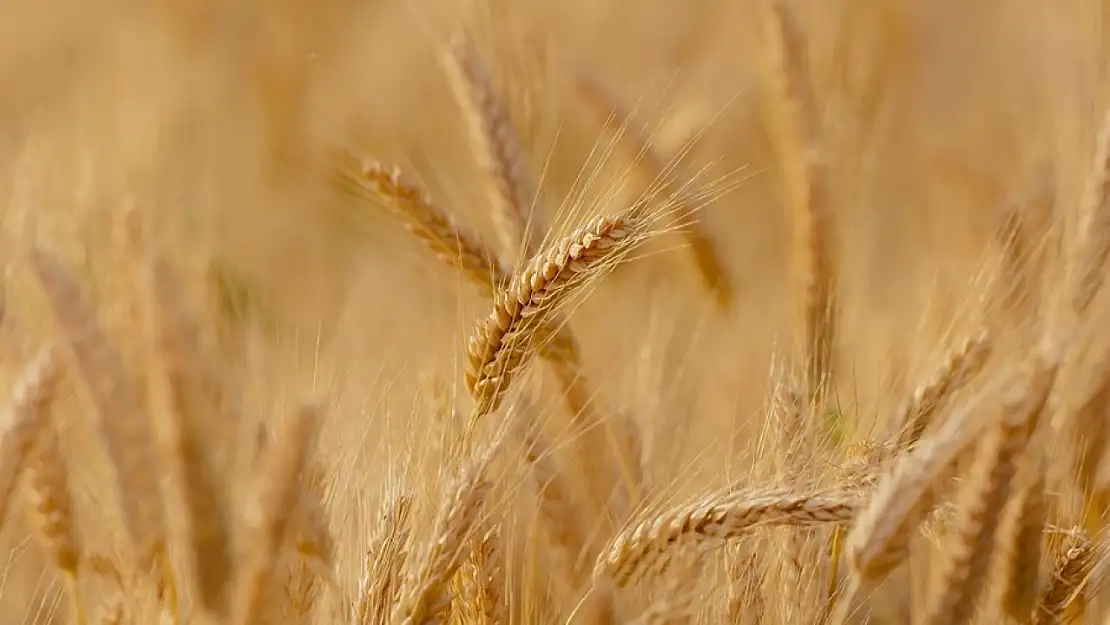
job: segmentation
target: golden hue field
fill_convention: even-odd
[[[0,376],[10,400],[0,443],[0,541],[8,554],[0,580],[0,623],[427,624],[433,623],[878,624],[1110,623],[1106,574],[1110,465],[1101,461],[1110,435],[1110,290],[1102,287],[1110,244],[1110,3],[1101,0],[625,2],[466,2],[6,0],[0,8],[0,252]]]

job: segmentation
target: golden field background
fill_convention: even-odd
[[[628,164],[602,156],[610,137],[573,88],[572,72],[582,67],[636,110],[629,127],[656,134],[655,147],[670,160],[684,153],[679,175],[727,189],[697,214],[725,258],[737,301],[724,312],[701,289],[679,236],[662,236],[642,256],[599,283],[570,319],[601,406],[633,414],[644,431],[652,482],[671,494],[687,494],[756,474],[764,444],[763,416],[775,367],[794,339],[789,234],[766,79],[765,45],[752,2],[575,2],[205,1],[165,2],[7,0],[0,7],[0,254],[4,270],[3,376],[7,381],[52,333],[41,295],[28,271],[27,254],[34,244],[54,250],[75,270],[134,370],[143,371],[142,335],[134,329],[144,304],[126,225],[137,216],[155,230],[157,244],[194,271],[199,294],[215,266],[247,309],[237,319],[238,347],[227,372],[244,383],[247,408],[238,441],[306,395],[327,398],[320,457],[331,480],[328,502],[341,588],[354,589],[379,501],[388,486],[402,481],[420,497],[436,497],[439,440],[456,435],[436,412],[445,393],[464,414],[470,401],[461,382],[466,335],[489,305],[421,249],[387,213],[336,192],[328,183],[329,156],[341,149],[400,165],[458,220],[492,242],[492,225],[460,116],[439,64],[444,44],[459,29],[475,38],[506,98],[541,186],[540,221],[611,211],[615,205],[564,204],[580,173],[608,163],[588,191],[601,196]],[[1042,228],[1033,243],[1051,243],[1052,208],[1078,205],[1103,111],[1110,103],[1110,2],[1042,0],[790,2],[803,27],[828,158],[838,280],[837,399],[849,438],[864,439],[948,350],[982,323],[1015,323],[979,303],[999,267],[996,232],[1014,201]],[[0,591],[0,624],[67,622],[61,583],[39,555],[21,518],[14,513],[1,535],[10,552]],[[100,551],[115,526],[103,459],[87,423],[75,417],[65,433],[82,543]],[[551,382],[535,367],[543,418],[557,419],[562,406]],[[1044,278],[1051,285],[1057,256],[1047,251]],[[73,389],[63,400],[79,415],[81,398]]]

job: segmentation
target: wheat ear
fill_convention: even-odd
[[[457,597],[464,614],[469,614],[468,622],[494,625],[507,622],[507,613],[503,595],[505,587],[505,580],[499,533],[497,528],[491,528],[472,539],[468,556],[460,570],[461,588]]]
[[[860,504],[856,497],[842,493],[797,493],[780,490],[747,490],[710,496],[668,510],[634,524],[614,537],[595,565],[594,577],[609,577],[622,587],[634,582],[646,568],[658,569],[665,566],[672,550],[687,547],[698,549],[716,545],[761,526],[818,526],[851,522]]]
[[[1061,623],[1066,611],[1078,597],[1094,563],[1095,550],[1093,542],[1081,532],[1076,532],[1069,539],[1069,545],[1060,556],[1054,566],[1051,579],[1037,603],[1033,620],[1033,625],[1055,625]]]
[[[1072,311],[1076,316],[1083,316],[1088,310],[1103,282],[1104,268],[1110,253],[1110,111],[1107,111],[1097,138],[1093,165],[1088,177],[1079,208],[1078,221],[1078,239],[1074,242],[1070,264],[1072,273],[1071,301]]]
[[[36,442],[26,467],[25,476],[25,491],[28,504],[28,513],[36,540],[54,568],[65,577],[75,622],[81,625],[86,621],[78,592],[77,579],[81,556],[75,533],[73,507],[70,489],[68,468],[60,442],[56,415],[47,414],[44,422],[36,437]],[[51,376],[55,382],[47,382],[41,405],[47,406],[55,392],[58,377],[56,369]]]
[[[778,122],[786,145],[782,157],[787,211],[793,224],[794,273],[798,288],[806,382],[811,401],[817,405],[830,383],[835,305],[831,212],[828,200],[825,162],[821,144],[818,116],[810,82],[806,44],[793,15],[781,0],[767,0],[762,12],[766,24],[765,33],[768,38],[769,76],[776,99],[776,109],[784,112]]]
[[[713,295],[718,306],[727,310],[733,303],[735,289],[725,267],[725,262],[705,228],[694,218],[695,200],[677,184],[669,167],[656,148],[636,134],[621,131],[615,139],[616,146],[643,184],[651,187],[651,195],[671,198],[676,205],[682,226],[681,233],[685,238],[699,275],[704,285]],[[607,90],[593,77],[581,70],[574,72],[576,92],[595,116],[603,121],[607,129],[611,121],[618,120],[627,121],[630,117],[629,111],[621,104],[616,96]]]
[[[151,420],[143,404],[140,390],[124,369],[121,356],[98,325],[94,314],[71,275],[54,255],[42,249],[35,249],[30,256],[34,272],[49,301],[55,321],[67,341],[77,369],[89,392],[102,438],[106,444],[115,472],[117,491],[124,514],[124,520],[141,570],[148,571],[155,564],[159,564],[165,573],[166,526],[158,480],[159,473],[151,430]],[[165,583],[172,584],[172,579],[163,579]]]
[[[1002,401],[1005,412],[999,422],[982,442],[969,478],[963,490],[956,526],[956,534],[943,576],[943,582],[936,595],[930,602],[926,622],[935,625],[961,625],[970,621],[974,615],[979,596],[986,584],[996,540],[996,535],[1003,509],[1009,498],[1019,459],[1024,452],[1044,410],[1056,376],[1059,361],[1038,354],[1033,359],[1025,387]]]
[[[379,163],[367,163],[357,173],[341,172],[347,183],[356,189],[368,191],[382,200],[385,207],[395,217],[441,261],[459,270],[468,281],[489,296],[493,295],[499,286],[508,283],[508,275],[481,241],[465,231],[437,206],[422,188],[404,176],[400,168]]]
[[[855,577],[860,583],[878,580],[902,563],[907,556],[910,539],[935,505],[937,480],[977,439],[990,426],[1001,410],[1013,408],[1031,382],[1023,370],[1009,371],[959,408],[933,436],[923,439],[912,452],[901,456],[890,473],[882,479],[864,511],[860,514],[847,538],[846,549]]]
[[[40,432],[49,425],[49,407],[55,396],[60,375],[52,347],[48,346],[41,349],[34,359],[26,365],[16,381],[2,419],[2,433],[0,437],[0,524],[5,522],[17,483],[29,460]]]
[[[370,543],[370,548],[366,558],[366,568],[360,587],[355,609],[356,625],[387,625],[394,603],[398,600],[401,587],[404,567],[407,559],[411,532],[410,520],[412,507],[411,496],[399,490],[391,494],[383,503],[380,519]]]
[[[445,63],[452,88],[467,121],[472,151],[483,170],[490,189],[489,196],[505,262],[514,265],[531,254],[533,246],[530,240],[530,219],[535,193],[529,180],[526,163],[517,134],[505,105],[494,91],[489,69],[468,38],[458,34],[451,42]]]
[[[901,429],[896,437],[898,448],[905,449],[911,447],[917,443],[946,399],[971,382],[983,368],[991,352],[990,334],[984,329],[971,336],[956,348],[948,353],[941,365],[926,381],[917,387],[899,410],[895,418],[891,423]]]
[[[320,417],[316,406],[307,404],[300,407],[284,421],[273,445],[261,459],[258,476],[243,510],[242,527],[245,552],[236,571],[231,622],[237,625],[254,625],[266,622],[270,599],[268,587],[273,578],[273,570],[285,545],[293,517],[291,513],[297,505],[301,494],[300,477],[308,465],[316,440]]]
[[[1014,495],[1007,504],[1001,524],[997,547],[1000,556],[997,561],[998,603],[1003,612],[1016,621],[1025,622],[1033,611],[1037,598],[1044,532],[1047,524],[1047,503],[1045,499],[1045,485],[1046,471],[1043,452],[1031,443],[1026,452],[1026,460],[1019,469],[1016,479]]]
[[[395,606],[392,617],[393,622],[403,625],[431,625],[444,622],[445,614],[450,605],[448,585],[467,556],[464,548],[482,514],[491,486],[486,477],[486,472],[499,447],[495,445],[469,461],[451,487],[449,494],[438,513],[433,527],[432,540],[427,549],[414,564],[413,572],[406,578],[399,602]]]
[[[172,465],[169,471],[181,493],[184,502],[194,580],[202,606],[213,614],[223,614],[226,609],[228,587],[232,579],[233,562],[231,540],[229,492],[219,475],[227,468],[227,463],[218,461],[213,453],[211,437],[214,432],[227,429],[237,416],[228,413],[221,381],[216,371],[214,361],[199,350],[202,338],[200,327],[182,297],[183,285],[164,259],[156,256],[149,261],[145,278],[152,309],[149,318],[151,342],[155,347],[152,355],[158,375],[152,376],[152,388],[161,399],[168,415],[162,422],[163,458]]]
[[[475,238],[462,230],[414,183],[406,179],[398,168],[372,163],[363,167],[359,176],[350,179],[353,183],[367,188],[385,201],[391,212],[405,224],[407,229],[442,261],[459,269],[471,284],[475,285],[486,295],[492,297],[511,280],[508,273],[493,260],[494,256]],[[551,339],[539,345],[539,355],[549,362],[565,391],[569,406],[573,414],[582,414],[592,394],[582,375],[577,346],[573,336],[558,316],[554,316],[542,333]]]
[[[515,376],[530,360],[534,349],[548,339],[544,329],[549,326],[552,317],[586,285],[605,270],[613,266],[650,235],[649,221],[638,206],[616,216],[596,218],[561,241],[556,248],[539,254],[513,276],[512,282],[497,294],[493,312],[484,319],[469,339],[466,385],[476,403],[475,420],[499,407]]]

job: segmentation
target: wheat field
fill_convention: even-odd
[[[591,2],[195,0],[168,2],[6,0],[0,8],[0,258],[0,375],[6,412],[0,430],[0,624],[768,624],[1109,624],[1110,500],[1110,288],[1103,288],[1110,247],[1110,2],[993,0]]]

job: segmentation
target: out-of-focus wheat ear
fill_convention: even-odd
[[[467,623],[498,624],[507,622],[507,609],[505,603],[505,582],[499,534],[496,528],[490,528],[472,539],[468,555],[460,570],[460,589],[456,596],[462,614],[467,615]]]
[[[947,353],[942,363],[925,381],[918,386],[902,405],[891,422],[891,426],[898,428],[896,435],[889,438],[896,441],[899,449],[908,449],[915,445],[927,429],[936,413],[947,399],[971,382],[982,370],[991,353],[992,345],[989,334],[984,328]]]
[[[274,569],[286,544],[287,535],[300,494],[300,477],[308,465],[315,446],[321,416],[318,406],[307,404],[301,406],[282,423],[276,439],[261,461],[257,477],[243,511],[242,525],[243,555],[236,569],[231,623],[235,625],[263,624],[268,604],[272,598],[268,596],[268,589],[273,579]]]
[[[292,513],[290,532],[295,548],[296,555],[287,571],[284,580],[287,610],[293,614],[298,622],[309,622],[315,613],[324,588],[338,588],[333,573],[335,553],[335,541],[330,529],[325,506],[325,474],[318,462],[310,461],[301,479],[300,493]]]
[[[383,202],[386,208],[393,215],[442,262],[459,270],[468,281],[489,296],[493,295],[498,287],[507,283],[509,276],[496,260],[496,255],[492,254],[479,239],[463,230],[433,202],[427,193],[414,182],[406,178],[400,168],[379,163],[367,163],[356,173],[343,171],[348,182],[361,190],[368,191]]]
[[[606,577],[614,581],[619,588],[638,581],[645,573],[656,573],[666,567],[675,549],[701,550],[719,546],[726,541],[743,535],[755,527],[776,526],[813,527],[851,522],[860,506],[858,497],[842,493],[798,493],[782,490],[764,490],[754,489],[708,496],[640,520],[615,536],[598,559],[594,571],[594,578]]]
[[[962,490],[955,531],[940,586],[929,604],[926,622],[935,625],[963,625],[974,617],[980,593],[986,587],[1003,509],[1009,500],[1019,460],[1026,449],[1043,413],[1059,367],[1059,360],[1054,355],[1036,354],[1029,365],[1028,385],[1002,401],[1005,411],[999,423],[992,428],[981,442],[969,477]]]
[[[819,118],[810,83],[807,46],[795,17],[782,0],[767,0],[761,10],[767,38],[768,76],[775,101],[774,109],[782,112],[776,121],[784,144],[781,153],[786,208],[793,226],[793,271],[797,288],[803,359],[810,400],[817,406],[830,387],[835,325],[835,274],[832,214],[827,191],[827,166],[821,143]]]
[[[406,578],[398,601],[392,613],[392,622],[404,625],[431,625],[444,622],[450,603],[449,585],[466,556],[465,546],[481,518],[491,486],[486,476],[487,470],[501,445],[494,445],[469,460],[452,485],[436,517],[428,544]]]
[[[398,601],[409,549],[411,530],[410,522],[411,512],[411,497],[405,492],[397,490],[384,500],[379,522],[372,537],[366,559],[366,566],[355,605],[356,625],[388,625],[393,605]]]
[[[713,240],[694,216],[696,201],[676,183],[673,172],[655,146],[647,143],[639,134],[626,132],[622,129],[617,135],[615,147],[642,184],[649,187],[651,196],[671,198],[676,205],[680,225],[701,280],[713,295],[715,302],[723,309],[729,309],[734,299],[735,289],[722,256]],[[579,68],[573,74],[575,90],[591,113],[607,128],[615,121],[626,122],[631,118],[629,112],[619,99],[583,69]]]
[[[204,610],[219,615],[226,613],[228,588],[233,577],[233,568],[229,493],[225,481],[220,476],[230,468],[230,453],[216,447],[228,445],[233,434],[238,415],[231,414],[214,359],[201,349],[202,335],[194,314],[189,311],[183,297],[184,287],[165,259],[155,255],[145,267],[145,287],[149,297],[148,329],[155,372],[151,377],[152,395],[157,398],[165,415],[159,421],[158,440],[162,458],[186,508],[183,515],[188,528],[189,548],[194,577],[192,581]]]
[[[52,253],[36,248],[31,254],[31,264],[42,289],[47,297],[55,322],[69,346],[78,374],[85,384],[93,406],[101,436],[107,448],[115,473],[117,493],[139,569],[149,572],[155,564],[162,565],[166,555],[166,526],[150,417],[143,403],[142,394],[134,378],[125,371],[121,356],[100,327],[95,315],[72,275]],[[171,580],[163,580],[172,586]]]
[[[1075,482],[1084,495],[1083,508],[1083,528],[1092,535],[1100,533],[1107,523],[1106,513],[1110,508],[1110,493],[1099,487],[1101,466],[1106,464],[1106,448],[1110,438],[1110,426],[1105,418],[1110,407],[1110,344],[1103,343],[1084,354],[1077,353],[1065,370],[1069,380],[1077,382],[1064,396],[1052,420],[1059,437],[1070,444],[1060,446],[1066,457],[1066,466],[1070,466],[1069,479]]]
[[[317,462],[311,462],[302,479],[302,488],[295,511],[294,526],[296,549],[299,556],[309,563],[314,572],[330,576],[336,551],[335,541],[329,526],[325,501],[325,475],[322,467]]]
[[[627,257],[629,253],[649,238],[653,231],[652,221],[638,205],[617,215],[594,219],[558,243],[555,248],[540,253],[514,275],[511,283],[497,294],[493,311],[483,320],[469,338],[466,384],[476,404],[472,422],[499,407],[518,372],[530,362],[538,341],[544,338],[542,330],[550,324],[553,317],[587,285]]]
[[[1052,576],[1039,599],[1034,612],[1033,625],[1056,625],[1064,622],[1065,613],[1074,609],[1073,603],[1085,601],[1082,595],[1082,588],[1093,567],[1095,547],[1092,540],[1081,531],[1075,531],[1069,538],[1068,545],[1055,563]]]
[[[1048,508],[1045,498],[1045,467],[1043,451],[1031,443],[1016,477],[1014,495],[1006,505],[997,541],[999,556],[996,560],[997,600],[1002,612],[1018,622],[1025,622],[1033,611],[1037,598],[1044,532],[1046,528]]]
[[[1000,274],[997,280],[998,303],[1005,309],[1016,315],[1034,315],[1038,313],[1040,305],[1034,277],[1034,255],[1026,222],[1027,205],[1023,198],[1010,201],[1003,209],[995,235],[995,239],[1000,250],[1001,260]]]
[[[124,598],[121,594],[117,593],[108,598],[101,609],[101,613],[97,621],[98,625],[124,625],[131,622],[126,612]]]
[[[18,480],[29,460],[40,432],[49,425],[49,406],[54,401],[60,377],[60,369],[56,363],[54,347],[47,345],[24,368],[14,385],[2,419],[0,438],[0,526],[6,521],[7,515]]]
[[[567,622],[572,624],[593,625],[614,625],[627,622],[623,614],[624,610],[618,601],[617,594],[611,582],[605,579],[595,579],[593,584],[589,588]]]
[[[922,439],[914,450],[899,457],[892,471],[881,479],[875,493],[856,520],[847,538],[846,550],[855,578],[862,583],[879,581],[902,563],[908,555],[910,540],[935,506],[939,479],[979,437],[1006,413],[1016,410],[1028,394],[1048,392],[1054,376],[1054,368],[1040,364],[1034,367],[1008,370],[976,396],[968,399],[932,436]]]
[[[1082,318],[1088,311],[1104,280],[1104,272],[1107,259],[1110,254],[1110,111],[1106,112],[1097,138],[1093,164],[1079,206],[1077,238],[1071,247],[1070,269],[1072,286],[1070,292],[1072,313]]]
[[[505,105],[494,90],[489,69],[476,50],[473,42],[459,33],[451,40],[444,63],[450,83],[468,125],[472,151],[480,167],[484,170],[495,223],[502,250],[502,258],[513,267],[532,254],[534,246],[531,240],[532,210],[536,193],[529,179],[528,168],[517,133]]]
[[[800,461],[803,453],[809,451],[807,448],[811,441],[811,426],[805,421],[808,414],[806,401],[800,389],[792,379],[781,379],[776,385],[774,396],[773,414],[775,418],[775,436],[777,468],[781,478],[787,483],[791,483],[800,478],[803,468]]]
[[[49,418],[36,437],[36,444],[26,468],[24,485],[28,508],[28,514],[36,540],[49,561],[66,579],[75,621],[79,623],[84,623],[84,612],[78,595],[77,580],[81,557],[74,526],[74,517],[65,456],[62,452],[56,425]]]

